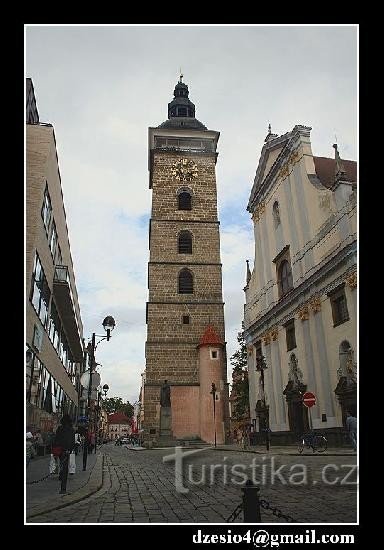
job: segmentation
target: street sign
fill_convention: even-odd
[[[303,396],[303,403],[306,407],[310,408],[316,404],[316,395],[311,392],[305,392]]]

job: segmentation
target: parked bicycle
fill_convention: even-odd
[[[327,439],[321,434],[316,433],[312,431],[302,435],[299,439],[298,444],[298,449],[299,453],[303,452],[305,446],[308,448],[312,448],[313,452],[320,452],[318,453],[324,452],[327,448]]]

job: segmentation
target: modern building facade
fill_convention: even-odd
[[[218,442],[224,441],[225,425],[228,421],[228,389],[227,385],[223,299],[215,169],[219,132],[207,129],[195,116],[195,107],[189,98],[189,91],[181,76],[174,90],[174,99],[168,104],[168,120],[156,127],[149,128],[149,185],[152,190],[152,208],[149,233],[150,258],[148,266],[148,284],[146,362],[144,390],[142,394],[143,429],[147,440],[151,441],[163,438],[200,438],[213,442],[215,429]],[[213,418],[212,382],[217,388],[214,426]],[[171,390],[165,389],[166,400],[161,404],[162,386]]]
[[[275,435],[286,436],[301,433],[308,428],[311,420],[314,429],[338,433],[343,426],[347,409],[356,410],[357,371],[356,354],[357,219],[356,212],[356,162],[341,159],[335,144],[335,158],[315,157],[312,152],[309,127],[297,125],[292,131],[280,136],[268,133],[262,150],[247,209],[251,213],[254,225],[255,257],[253,273],[248,266],[245,293],[246,300],[244,322],[248,353],[249,391],[251,418],[259,431],[268,426]],[[303,404],[303,395],[306,390],[316,395],[316,405],[309,411]]]
[[[54,431],[61,416],[65,412],[76,418],[79,399],[79,381],[83,360],[82,327],[68,234],[54,130],[50,123],[40,123],[31,79],[27,79],[26,92],[26,252],[25,260],[26,288],[26,398],[27,426],[31,429],[40,429],[43,434]]]

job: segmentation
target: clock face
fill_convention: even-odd
[[[177,179],[181,181],[190,181],[194,178],[196,178],[198,173],[197,166],[193,160],[188,159],[184,158],[185,159],[180,159],[173,164],[172,169],[172,175]]]

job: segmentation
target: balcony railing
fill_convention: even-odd
[[[67,334],[72,352],[76,362],[81,361],[83,353],[82,348],[80,332],[77,318],[75,304],[71,287],[68,266],[59,265],[55,266],[53,291],[58,309]]]

